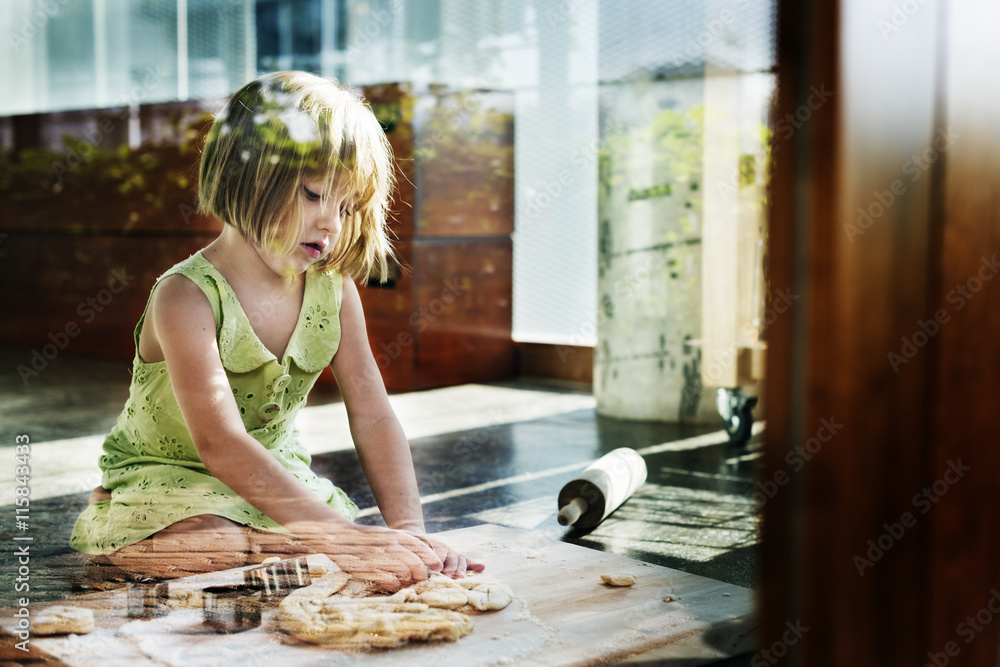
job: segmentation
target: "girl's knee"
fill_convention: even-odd
[[[88,499],[88,504],[92,504],[111,499],[111,492],[102,486],[98,486],[92,490]]]
[[[108,557],[112,564],[130,573],[157,578],[174,578],[193,574],[245,566],[253,562],[249,558],[252,547],[249,535],[251,529],[215,515],[198,515],[175,523],[136,543],[124,547]]]
[[[168,526],[152,536],[154,550],[163,551],[214,551],[238,553],[246,553],[251,550],[250,529],[220,516],[206,514],[191,517]]]

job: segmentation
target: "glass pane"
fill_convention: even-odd
[[[51,109],[65,109],[87,107],[95,104],[95,88],[94,17],[92,0],[67,4],[55,15],[51,17],[45,27],[45,36],[47,43],[48,94]]]
[[[320,5],[319,0],[296,0],[291,3],[293,15],[291,47],[293,53],[299,56],[314,59],[321,49],[321,28]]]
[[[278,17],[278,2],[258,2],[256,6],[256,26],[257,56],[259,60],[277,57],[280,53]]]

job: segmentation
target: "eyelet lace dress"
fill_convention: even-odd
[[[135,328],[136,352],[129,398],[112,432],[106,437],[99,463],[103,474],[102,485],[111,492],[111,499],[92,504],[79,515],[69,542],[74,549],[90,554],[107,554],[139,541],[176,522],[200,514],[214,514],[246,526],[281,533],[288,532],[228,488],[209,472],[199,457],[175,399],[165,362],[145,363],[138,355],[138,342],[146,313]],[[206,295],[214,310],[220,356],[247,432],[314,493],[351,521],[359,510],[343,491],[311,472],[311,457],[299,442],[294,420],[322,369],[331,362],[340,342],[339,315],[343,280],[338,272],[307,271],[301,314],[281,361],[259,341],[245,312],[225,278],[198,252],[159,277],[180,274],[193,281]]]

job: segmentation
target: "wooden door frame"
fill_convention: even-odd
[[[1000,105],[988,79],[969,75],[984,57],[1000,63],[1000,39],[987,39],[975,20],[985,0],[964,3],[786,0],[778,8],[778,93],[774,112],[775,152],[771,180],[769,275],[771,288],[789,288],[802,299],[769,329],[763,483],[776,482],[763,507],[760,664],[843,665],[997,665],[998,651],[1000,612],[1000,517],[1000,451],[995,407],[1000,358],[1000,280],[992,280],[1000,244]]]

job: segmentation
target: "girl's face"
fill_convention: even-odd
[[[271,253],[267,261],[275,272],[284,275],[294,275],[304,272],[311,265],[327,257],[333,249],[345,218],[351,214],[351,204],[343,187],[336,188],[328,198],[323,196],[324,189],[322,181],[304,177],[300,183],[297,195],[302,213],[299,223],[298,243],[290,255],[284,256]],[[294,212],[286,222],[294,225]]]

